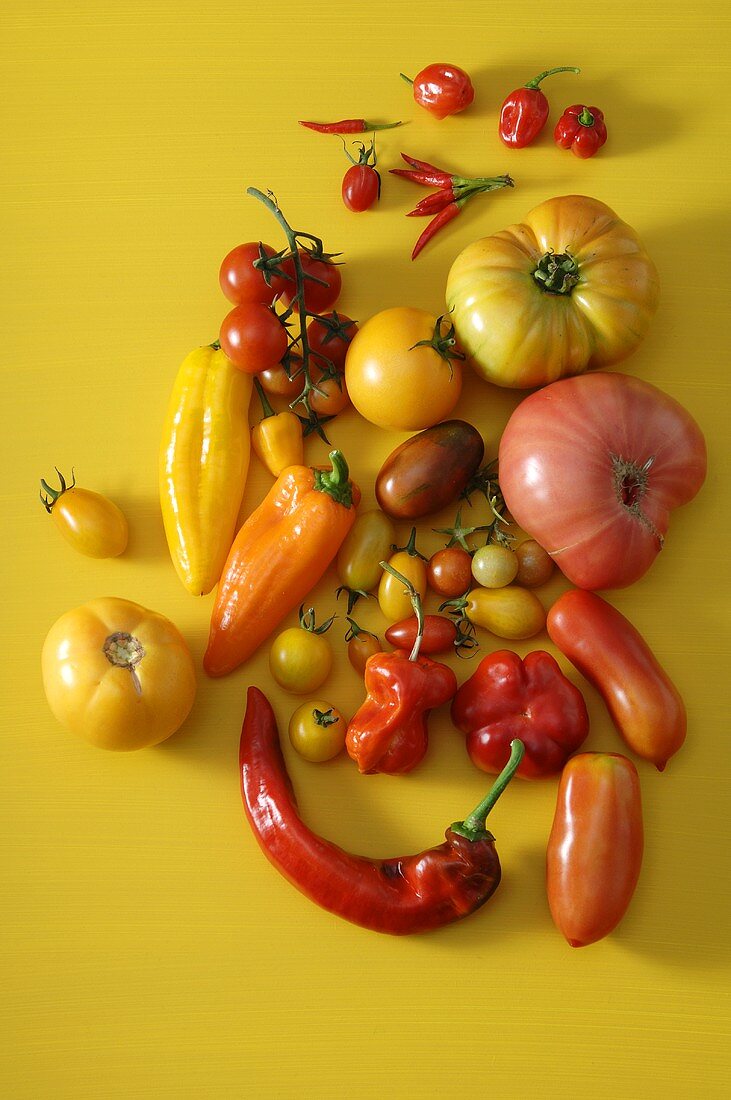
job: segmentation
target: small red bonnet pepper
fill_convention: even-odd
[[[498,773],[509,757],[511,740],[519,737],[525,745],[525,754],[517,773],[530,780],[559,773],[568,759],[583,743],[589,731],[589,719],[582,693],[565,676],[554,658],[545,651],[534,651],[522,659],[512,651],[502,650],[490,654],[481,661],[472,677],[461,686],[454,698],[451,711],[452,722],[467,735],[467,751],[473,763],[487,773]]]
[[[580,73],[580,69],[575,67],[558,67],[543,72],[531,80],[524,86],[513,91],[505,100],[502,106],[499,123],[499,135],[504,144],[514,148],[524,148],[535,140],[545,125],[549,114],[549,103],[539,85],[545,78],[560,72]]]
[[[243,801],[248,822],[264,854],[278,871],[303,894],[328,911],[365,928],[394,935],[426,932],[463,918],[484,905],[500,883],[501,869],[492,834],[486,829],[486,817],[514,774],[524,750],[520,741],[514,742],[509,764],[483,800],[463,821],[455,822],[446,830],[444,843],[421,853],[378,860],[351,854],[311,831],[300,818],[282,753],[273,709],[261,691],[251,686],[241,735],[239,760]]]
[[[591,158],[607,141],[607,132],[603,112],[595,106],[586,106],[579,103],[566,108],[555,127],[554,138],[556,145],[565,149],[570,149],[577,156],[583,159]]]
[[[389,653],[376,653],[367,660],[365,668],[366,699],[352,719],[346,733],[346,749],[362,773],[382,772],[392,774],[401,774],[411,771],[422,759],[428,747],[427,719],[430,710],[449,701],[458,689],[454,672],[445,665],[419,654],[424,628],[424,617],[421,599],[411,583],[401,574],[383,561],[381,567],[403,582],[410,596],[419,625],[411,654],[399,649]]]

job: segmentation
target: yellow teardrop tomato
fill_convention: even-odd
[[[101,598],[71,610],[60,617],[47,634],[42,653],[42,673],[45,692],[51,710],[61,724],[99,748],[127,751],[155,745],[172,735],[188,716],[196,694],[196,679],[193,659],[182,635],[166,617],[120,598]]]
[[[513,585],[508,585],[500,588],[478,588],[471,591],[466,598],[467,602],[463,612],[469,621],[502,638],[516,640],[531,638],[544,628],[546,620],[546,610],[532,591]]]
[[[347,536],[338,554],[337,561],[338,576],[343,585],[353,591],[369,592],[376,588],[380,581],[382,573],[380,562],[388,559],[396,537],[395,529],[391,519],[377,508],[360,514]]]
[[[128,546],[128,525],[125,515],[115,503],[98,493],[76,486],[75,478],[69,486],[59,471],[60,489],[55,489],[42,479],[41,501],[61,534],[78,553],[94,558],[106,558],[120,556]]]
[[[391,622],[397,622],[414,614],[413,606],[402,581],[383,570],[378,592],[378,602],[383,615]],[[412,583],[413,586],[423,601],[427,588],[427,563],[420,557],[410,554],[404,549],[392,555],[388,560],[388,564]]]
[[[446,298],[459,342],[476,372],[489,381],[505,387],[528,388],[620,361],[632,352],[645,336],[658,304],[659,291],[657,271],[633,229],[619,219],[608,206],[594,199],[576,195],[549,199],[530,212],[523,222],[468,246],[456,259],[448,276]]]
[[[462,385],[462,369],[460,361],[452,356],[457,352],[451,328],[451,318],[437,318],[423,310],[397,306],[374,315],[358,331],[348,348],[345,366],[346,384],[352,403],[360,414],[371,423],[383,428],[408,431],[430,427],[448,416],[459,399]],[[432,343],[443,345],[441,353]]]

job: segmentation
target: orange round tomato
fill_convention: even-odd
[[[184,638],[168,619],[137,604],[118,598],[99,598],[62,615],[47,634],[42,653],[42,673],[45,692],[51,710],[60,723],[98,747],[126,752],[157,744],[172,735],[188,716],[196,694],[196,678],[193,660]]]
[[[355,335],[346,355],[345,376],[350,398],[357,411],[369,422],[386,429],[407,431],[427,428],[446,418],[452,411],[461,393],[462,381],[461,355],[455,343],[453,327],[447,318],[436,318],[431,314],[417,308],[397,307],[380,312],[368,320]]]

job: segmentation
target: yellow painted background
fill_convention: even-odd
[[[490,4],[477,2],[237,3],[8,1],[3,5],[2,352],[3,681],[0,760],[3,836],[3,1094],[11,1098],[274,1097],[722,1097],[730,1091],[726,994],[729,976],[728,464],[729,246],[729,11],[723,3]],[[202,656],[211,598],[195,602],[181,589],[168,559],[157,505],[156,458],[161,419],[177,364],[192,347],[213,340],[226,307],[216,281],[221,256],[242,239],[282,240],[268,214],[243,194],[247,185],[273,189],[290,220],[345,254],[343,309],[359,319],[399,302],[440,311],[446,272],[456,253],[475,237],[510,224],[547,196],[578,191],[603,199],[639,230],[661,271],[663,301],[649,338],[625,367],[674,395],[698,418],[708,436],[711,474],[698,500],[675,515],[665,551],[646,578],[613,600],[641,629],[687,699],[691,725],[686,745],[662,776],[640,763],[648,841],[642,875],[630,912],[614,936],[586,950],[571,951],[552,926],[544,898],[543,861],[556,784],[513,785],[493,815],[505,880],[486,910],[456,926],[422,938],[393,939],[362,931],[320,911],[281,880],[260,854],[243,820],[235,765],[245,687],[269,682],[263,656],[221,683],[201,680],[195,711],[181,732],[161,748],[124,756],[94,750],[59,729],[45,706],[38,669],[44,632],[62,611],[99,595],[122,595],[168,614]],[[487,778],[470,767],[459,736],[440,714],[425,764],[408,778],[360,777],[346,758],[317,769],[287,755],[306,820],[344,846],[373,855],[413,851],[439,841],[445,825],[478,801]],[[400,148],[470,174],[513,173],[516,190],[478,199],[412,266],[409,249],[421,224],[402,216],[420,193],[385,174],[379,210],[355,217],[341,206],[338,186],[345,164],[338,141],[307,133],[295,120],[360,115],[410,119],[410,126],[378,137],[382,168],[395,166]],[[605,108],[611,140],[589,163],[554,149],[548,128],[536,146],[520,154],[503,149],[495,133],[502,96],[545,67],[581,64],[582,76],[559,76],[545,87],[554,109],[582,99]],[[120,502],[133,530],[127,555],[105,563],[79,558],[61,541],[37,500],[38,479],[56,465]],[[398,76],[441,58],[472,72],[478,96],[470,112],[440,124],[416,109]],[[372,476],[396,441],[348,413],[332,429],[372,504]],[[482,428],[491,454],[515,398],[469,379],[457,412]],[[337,624],[337,673],[326,693],[350,714],[359,700],[358,682],[345,661]],[[622,749],[596,694],[586,688],[593,724],[588,749]],[[259,501],[270,480],[254,463],[245,505]],[[332,572],[315,593],[319,613],[335,610]],[[272,691],[282,725],[294,703]],[[564,587],[556,580],[541,594],[547,603]],[[314,441],[308,457],[321,461],[325,447]],[[362,620],[383,625],[372,607]]]

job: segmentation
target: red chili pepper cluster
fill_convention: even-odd
[[[450,173],[427,162],[401,153],[403,159],[411,169],[391,169],[390,173],[410,180],[418,185],[435,187],[439,189],[421,200],[407,216],[415,217],[435,215],[416,241],[412,253],[412,260],[416,258],[428,242],[440,229],[459,214],[466,203],[477,194],[514,186],[514,182],[509,175],[471,178]]]

